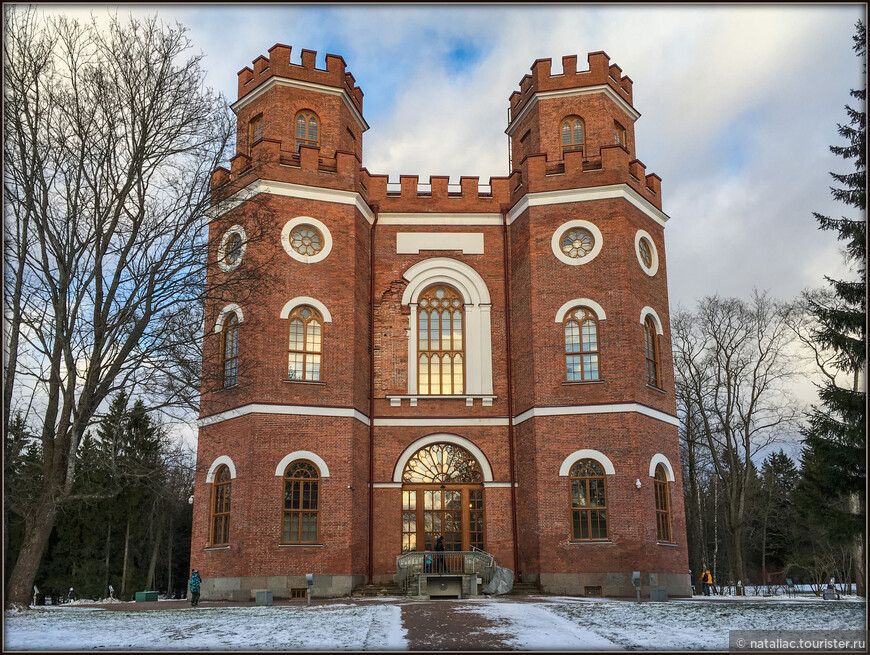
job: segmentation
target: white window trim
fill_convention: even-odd
[[[223,455],[215,459],[210,468],[207,474],[206,483],[214,483],[214,478],[219,467],[226,464],[230,472],[231,479],[236,479],[236,470],[232,460],[229,456]]]
[[[658,464],[662,464],[666,474],[666,480],[669,482],[674,482],[675,480],[673,469],[667,457],[663,454],[657,453],[652,458],[650,462],[649,473],[649,477],[655,478],[655,470]]]
[[[332,322],[332,318],[330,313],[326,306],[320,301],[314,298],[301,296],[292,299],[285,304],[281,311],[280,316],[281,319],[287,319],[292,311],[297,307],[307,305],[313,307],[318,310],[325,322]]]
[[[216,334],[222,332],[223,326],[229,313],[233,313],[237,316],[238,322],[243,323],[244,319],[243,313],[239,305],[232,303],[222,309],[216,321],[214,331]]]
[[[644,230],[640,229],[635,236],[635,250],[638,261],[641,267],[648,276],[652,277],[657,273],[659,265],[659,259],[656,246],[650,234]],[[640,251],[640,242],[642,238],[646,238],[651,247],[652,263],[648,268],[643,261]]]
[[[393,483],[402,483],[402,476],[408,461],[418,450],[434,443],[450,443],[461,447],[468,451],[476,460],[480,467],[484,482],[493,482],[492,468],[482,450],[469,440],[463,437],[447,433],[439,433],[426,436],[415,441],[404,450],[398,460],[394,470]]]
[[[590,309],[594,312],[599,320],[606,320],[606,314],[602,307],[594,301],[586,298],[578,298],[569,301],[562,305],[556,314],[555,323],[562,323],[566,314],[571,310],[575,308],[582,307]]]
[[[647,316],[651,316],[656,329],[656,331],[659,336],[663,336],[663,330],[662,323],[655,310],[648,306],[646,306],[641,310],[640,317],[640,321],[641,325],[645,325],[645,323]]]
[[[584,265],[595,259],[601,251],[603,246],[603,239],[600,231],[597,226],[587,220],[576,219],[564,223],[557,228],[554,233],[551,240],[551,247],[554,254],[560,261],[568,265],[575,266]],[[561,238],[565,231],[572,228],[583,228],[589,230],[592,234],[595,242],[591,251],[585,256],[581,258],[572,258],[568,256],[561,250],[560,243]]]
[[[433,284],[442,283],[452,286],[462,295],[465,309],[465,391],[464,395],[493,395],[492,370],[491,299],[483,278],[468,264],[449,258],[439,257],[424,260],[410,267],[402,276],[409,282],[402,297],[402,304],[410,306],[408,341],[408,395],[416,396],[418,392],[417,381],[417,345],[418,339],[417,300],[422,291]]]
[[[599,451],[591,449],[582,449],[574,452],[564,459],[559,470],[559,477],[568,477],[572,467],[577,461],[585,459],[591,459],[599,463],[604,470],[605,474],[610,475],[615,474],[615,469],[610,459],[605,455]]]
[[[247,243],[247,238],[245,230],[242,226],[237,224],[228,229],[224,234],[218,249],[217,262],[220,269],[224,272],[230,272],[236,269],[241,263],[244,257]],[[238,259],[234,265],[227,264],[225,260],[226,254],[226,247],[229,240],[234,234],[238,234],[241,239],[241,248]]]
[[[318,467],[321,478],[327,478],[330,476],[328,468],[324,460],[315,453],[308,451],[295,451],[285,456],[278,464],[276,468],[275,475],[279,477],[283,477],[288,466],[293,462],[299,460],[307,460],[312,462]]]
[[[310,264],[319,262],[323,260],[330,254],[333,244],[331,234],[324,223],[312,217],[306,216],[298,216],[288,221],[282,229],[281,238],[282,245],[289,256],[295,260],[305,263]],[[290,241],[290,236],[293,229],[299,224],[309,224],[317,228],[321,233],[324,239],[324,245],[320,252],[312,256],[302,255],[295,251],[292,247]]]

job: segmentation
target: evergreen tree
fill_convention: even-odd
[[[838,384],[836,376],[830,375],[820,390],[821,407],[814,408],[809,415],[802,458],[802,478],[797,499],[808,518],[835,543],[851,543],[861,554],[855,561],[863,561],[865,514],[866,447],[865,376],[866,354],[866,182],[865,88],[850,91],[861,104],[856,108],[846,106],[849,123],[838,127],[838,132],[848,143],[844,146],[832,146],[831,151],[855,165],[851,173],[830,173],[839,186],[831,189],[833,198],[860,211],[859,217],[835,219],[815,213],[820,229],[836,231],[839,240],[845,242],[845,259],[858,275],[855,280],[838,280],[826,277],[831,289],[829,294],[808,297],[812,314],[818,323],[813,335],[817,346],[835,353],[834,365],[839,372],[850,377],[850,383],[844,386]],[[865,25],[859,21],[856,26],[854,50],[859,57],[866,57],[866,40]],[[856,571],[856,578],[862,580],[864,571]]]

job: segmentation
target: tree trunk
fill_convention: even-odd
[[[47,547],[50,536],[55,523],[57,512],[56,504],[52,499],[44,500],[25,518],[25,537],[13,570],[6,588],[6,607],[21,606],[29,606],[33,593],[32,588],[44,553]]]
[[[128,565],[129,545],[130,521],[128,516],[126,524],[125,542],[124,549],[124,554],[122,571],[121,594],[126,594],[127,576]]]
[[[745,584],[744,557],[742,547],[743,527],[731,528],[732,556],[733,568],[735,579],[736,595],[744,595],[743,586]]]
[[[146,577],[147,581],[147,586],[149,590],[156,590],[155,580],[156,566],[160,545],[160,538],[162,535],[163,522],[159,521],[157,528],[157,531],[154,538],[151,556],[149,564],[148,573]]]
[[[168,518],[169,522],[167,540],[167,597],[170,598],[174,597],[172,582],[172,543],[173,539],[172,520],[172,510],[170,509]]]
[[[110,597],[111,595],[109,591],[110,579],[110,556],[111,534],[111,523],[109,523],[107,527],[106,547],[105,566],[105,575],[103,588],[103,592],[106,598]]]

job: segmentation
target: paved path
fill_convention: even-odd
[[[402,603],[401,607],[403,628],[407,631],[406,636],[409,651],[499,651],[510,650],[507,641],[513,636],[500,630],[495,621],[485,618],[467,605],[444,601],[419,601]]]

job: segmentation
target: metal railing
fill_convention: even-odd
[[[491,581],[495,568],[495,558],[490,554],[476,548],[471,551],[416,552],[410,552],[397,556],[397,568],[396,581],[404,593],[415,586],[418,576],[422,574],[435,575],[466,575],[477,574],[481,579],[482,584],[486,585]]]

